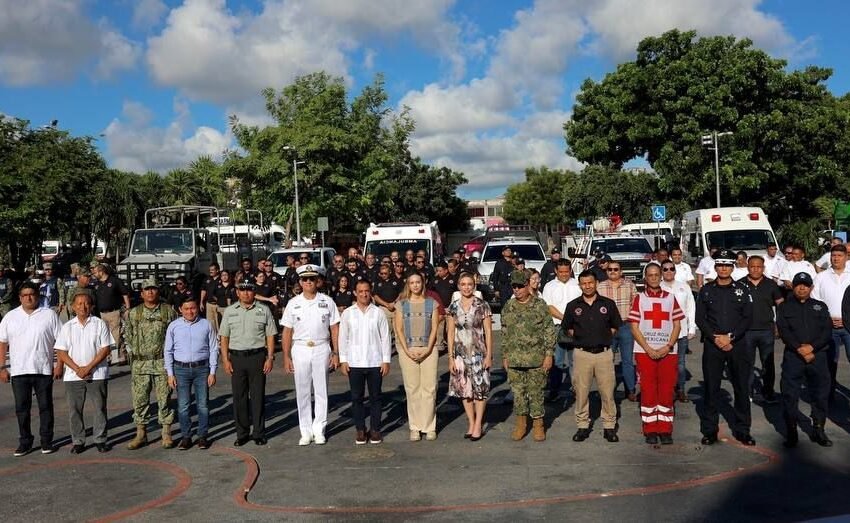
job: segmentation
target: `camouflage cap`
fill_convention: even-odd
[[[88,296],[94,300],[94,294],[91,289],[77,286],[74,290],[72,296],[72,301],[75,300],[78,295],[84,295]]]
[[[81,268],[78,272],[78,276],[80,276],[91,277],[92,275],[91,271],[87,268]]]
[[[526,271],[522,270],[514,270],[511,274],[511,285],[526,285],[529,279]]]
[[[99,265],[99,262],[96,260],[91,260],[91,261],[88,268],[93,269]]]
[[[143,290],[151,288],[159,288],[158,282],[153,278],[148,278],[144,280],[143,281],[141,286],[142,290]]]

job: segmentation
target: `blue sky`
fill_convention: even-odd
[[[25,118],[37,127],[55,119],[71,133],[93,135],[111,166],[141,172],[182,167],[202,153],[216,157],[234,144],[227,128],[227,115],[235,114],[248,123],[267,123],[258,91],[266,86],[283,87],[299,75],[322,69],[345,78],[353,93],[382,71],[393,107],[409,106],[418,124],[411,148],[427,161],[464,172],[471,183],[460,190],[463,197],[490,197],[502,193],[506,185],[522,180],[524,167],[541,165],[578,169],[582,166],[566,154],[561,126],[569,117],[573,99],[585,77],[600,78],[618,63],[632,58],[639,39],[674,28],[698,30],[702,35],[727,34],[752,38],[758,47],[788,60],[793,69],[813,63],[835,69],[829,86],[838,96],[850,91],[850,39],[845,35],[850,3],[837,0],[810,2],[783,0],[486,0],[11,0],[0,0],[0,113]]]

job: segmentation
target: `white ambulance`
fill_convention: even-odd
[[[406,250],[417,252],[422,249],[426,251],[427,257],[426,261],[431,264],[444,259],[442,238],[436,221],[429,223],[410,223],[412,222],[370,224],[365,234],[364,254],[374,254],[379,261],[384,256],[388,256],[396,250],[403,259]]]
[[[681,238],[684,257],[688,263],[695,264],[706,254],[711,246],[738,251],[745,251],[749,255],[758,254],[765,257],[768,243],[777,241],[774,232],[764,211],[758,207],[727,207],[695,210],[685,213],[682,222],[682,234]]]

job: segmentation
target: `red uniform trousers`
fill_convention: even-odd
[[[678,368],[678,354],[669,354],[658,360],[654,360],[644,353],[636,353],[635,357],[640,381],[640,392],[641,416],[643,424],[643,433],[672,434],[674,413],[674,390],[677,382]]]

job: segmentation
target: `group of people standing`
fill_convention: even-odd
[[[326,443],[329,371],[337,368],[349,381],[356,444],[381,444],[382,380],[390,373],[393,350],[397,351],[406,397],[410,441],[437,439],[436,408],[440,345],[446,344],[450,396],[460,399],[468,421],[465,438],[477,442],[482,436],[494,357],[492,311],[480,292],[474,268],[455,258],[432,267],[415,254],[366,263],[355,254],[329,271],[305,262],[294,269],[299,292],[289,298],[279,316],[258,293],[270,271],[243,267],[233,283],[214,265],[199,297],[185,292],[178,305],[162,301],[157,281],[147,280],[142,284],[142,303],[126,312],[124,339],[131,367],[133,418],[137,431],[128,449],[147,445],[151,392],[156,392],[162,447],[172,448],[170,392],[178,391],[179,449],[210,447],[208,396],[220,366],[231,379],[236,446],[265,443],[266,378],[273,371],[279,327],[284,372],[294,374],[300,445]],[[737,255],[721,249],[713,255],[713,277],[693,295],[681,268],[681,250],[645,266],[643,292],[622,275],[619,263],[608,258],[573,278],[570,263],[556,252],[540,273],[515,264],[509,274],[511,294],[501,310],[502,338],[501,355],[513,395],[514,427],[510,437],[521,441],[530,431],[535,442],[546,440],[545,389],[555,398],[568,367],[575,396],[576,443],[588,439],[592,428],[588,398],[594,380],[602,401],[601,422],[605,441],[618,443],[614,351],[620,351],[625,398],[639,403],[645,441],[650,444],[672,444],[675,402],[687,402],[686,348],[699,327],[705,344],[702,357],[704,410],[701,414],[702,444],[717,442],[720,382],[726,371],[735,391],[733,436],[746,445],[756,444],[750,433],[750,394],[754,386],[755,352],[760,351],[762,394],[773,402],[773,322],[786,345],[781,384],[789,447],[796,445],[797,405],[802,381],[812,392],[813,441],[829,447],[824,428],[831,379],[827,355],[844,335],[850,302],[845,296],[850,277],[845,277],[846,247],[837,244],[831,250],[831,267],[814,278],[804,271],[792,275],[787,296],[764,272],[765,258],[749,256],[747,278],[732,280]],[[21,306],[7,313],[0,324],[0,361],[10,354],[10,368],[0,370],[0,380],[12,381],[20,434],[17,456],[30,452],[34,443],[29,420],[33,392],[39,404],[41,452],[53,452],[52,380],[61,376],[66,383],[73,453],[85,451],[84,403],[88,397],[95,404],[94,443],[99,452],[107,452],[106,407],[110,347],[118,341],[108,321],[91,314],[98,307],[97,291],[78,284],[71,301],[73,316],[63,324],[54,308],[39,305],[37,286],[29,281],[18,288]],[[192,440],[189,412],[193,390],[198,413],[197,443]],[[340,290],[352,293],[350,302],[342,304],[338,299]],[[100,286],[110,289],[108,274]]]

